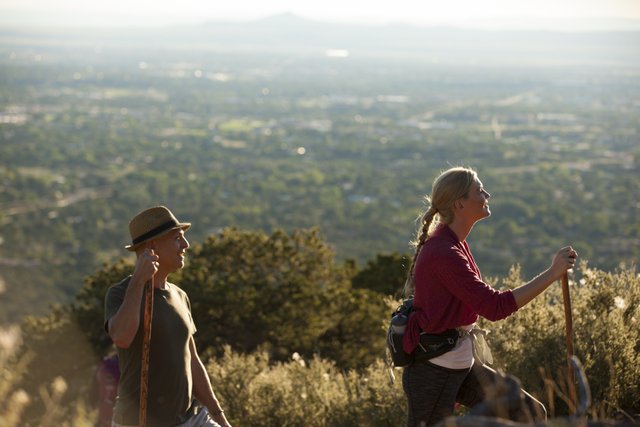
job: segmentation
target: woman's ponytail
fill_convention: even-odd
[[[420,250],[428,238],[430,229],[437,211],[432,204],[427,211],[422,216],[420,222],[421,225],[417,233],[416,238],[412,243],[415,248],[415,252],[408,273],[407,280],[405,281],[404,292],[405,298],[413,295],[415,289],[414,272],[415,264]],[[429,202],[428,197],[426,202]]]

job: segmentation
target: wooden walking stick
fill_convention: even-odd
[[[575,409],[577,400],[576,398],[575,379],[572,362],[573,352],[573,332],[572,319],[571,302],[568,281],[568,274],[566,270],[562,277],[562,287],[565,316],[566,333],[567,359],[567,365],[568,373],[567,371],[569,396],[571,403]]]
[[[143,331],[142,354],[141,366],[139,418],[139,427],[147,427],[147,413],[148,391],[148,377],[149,365],[150,345],[152,321],[153,309],[153,280],[149,280],[145,285],[144,313],[143,322]]]

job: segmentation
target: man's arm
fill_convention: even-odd
[[[146,249],[137,259],[135,270],[127,288],[123,302],[117,311],[107,322],[108,333],[115,345],[121,348],[129,348],[138,330],[140,323],[140,310],[145,283],[149,280],[153,280],[153,276],[157,271],[157,264],[158,256],[150,249]]]
[[[227,420],[218,400],[215,395],[207,372],[197,353],[193,336],[189,340],[189,345],[191,356],[191,366],[193,385],[193,391],[195,396],[199,402],[206,406],[213,420],[223,427],[231,427]]]

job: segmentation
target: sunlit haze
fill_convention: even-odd
[[[493,29],[532,29],[593,30],[637,29],[640,18],[640,0],[520,0],[463,0],[443,1],[397,0],[393,2],[373,2],[361,0],[342,1],[338,0],[312,1],[288,0],[238,0],[230,2],[195,0],[184,0],[180,2],[165,0],[112,0],[104,2],[80,0],[0,0],[0,25],[95,26],[151,26],[200,23],[208,21],[248,21],[285,13],[289,13],[308,19],[346,23],[369,24],[389,24],[400,23],[416,25],[444,25]]]

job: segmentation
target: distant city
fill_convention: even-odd
[[[469,237],[484,274],[502,278],[517,263],[528,277],[548,264],[551,248],[571,241],[591,267],[609,270],[636,262],[640,253],[638,166],[640,123],[640,32],[568,33],[546,32],[492,32],[446,28],[384,27],[315,23],[288,14],[252,23],[218,24],[140,30],[94,29],[1,29],[0,34],[0,307],[4,322],[46,310],[50,303],[67,301],[97,268],[125,256],[121,247],[128,241],[126,221],[134,211],[153,203],[169,204],[179,217],[195,222],[190,234],[194,245],[227,227],[266,231],[318,227],[341,261],[352,260],[360,267],[380,253],[407,253],[423,198],[439,170],[459,163],[477,168],[492,196],[492,217]],[[2,292],[20,286],[21,293]]]

